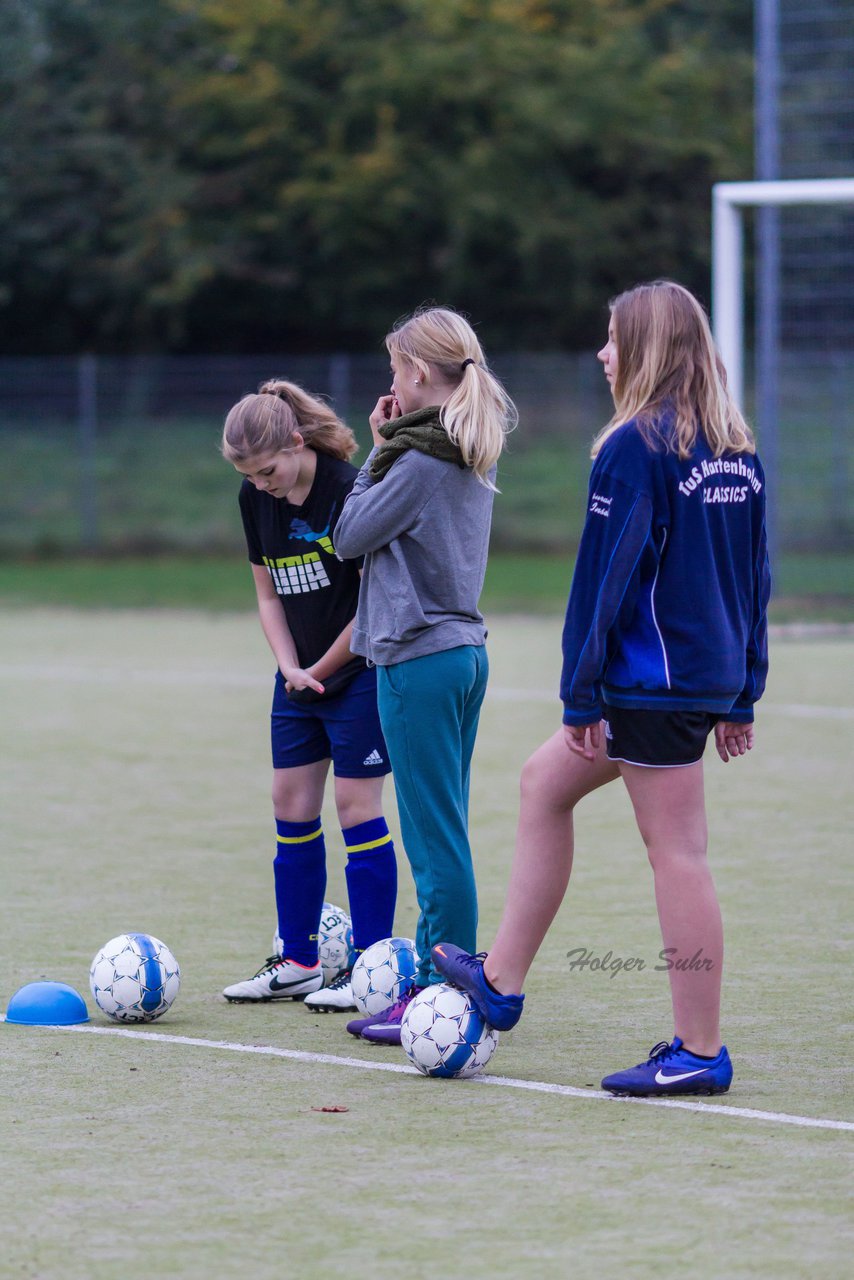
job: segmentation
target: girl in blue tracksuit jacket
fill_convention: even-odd
[[[588,506],[563,632],[563,727],[525,764],[518,840],[505,911],[495,943],[485,959],[438,947],[437,968],[471,992],[492,1025],[510,1027],[521,1017],[523,980],[566,891],[572,864],[574,807],[583,795],[622,776],[651,862],[674,1013],[674,1038],[656,1045],[647,1062],[603,1079],[603,1087],[624,1094],[710,1093],[728,1090],[733,1070],[718,1027],[723,946],[720,912],[708,865],[702,755],[710,732],[723,762],[742,755],[753,746],[753,706],[763,692],[767,670],[766,609],[770,587],[765,530],[765,480],[749,428],[732,400],[703,308],[682,286],[664,280],[630,290],[613,301],[607,344],[598,354],[614,396],[615,416],[594,442]]]

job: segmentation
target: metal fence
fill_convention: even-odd
[[[235,508],[236,477],[217,452],[224,416],[233,403],[270,376],[284,376],[329,399],[356,433],[363,458],[371,444],[367,416],[390,382],[387,356],[333,354],[328,356],[184,357],[177,356],[46,358],[0,358],[0,428],[8,477],[0,520],[0,552],[97,550],[110,552],[176,549],[219,551],[240,546],[241,534]],[[572,546],[583,510],[570,510],[567,499],[587,477],[589,441],[611,412],[607,388],[594,355],[505,355],[496,369],[520,405],[521,421],[502,468],[502,488],[520,476],[525,494],[514,483],[513,510],[495,535],[507,545]]]
[[[0,554],[67,554],[82,550],[112,553],[169,550],[218,552],[242,547],[235,504],[237,478],[218,453],[222,421],[231,404],[269,377],[283,375],[326,397],[354,428],[364,457],[370,442],[367,417],[377,398],[388,389],[389,374],[386,356],[333,354],[328,356],[184,357],[180,356],[0,358],[0,440],[3,446],[4,480],[0,519]],[[495,545],[508,549],[573,550],[583,517],[591,438],[611,413],[610,397],[594,352],[575,354],[514,353],[498,356],[493,365],[519,406],[520,422],[498,472],[502,495],[495,508]],[[854,372],[847,354],[826,350],[794,353],[784,359],[779,430],[780,472],[776,502],[781,548],[789,550],[854,549],[854,518],[851,501],[854,439]]]

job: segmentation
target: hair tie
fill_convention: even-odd
[[[477,362],[472,358],[466,358],[462,363],[460,367],[460,371],[463,372],[468,364],[474,364]]]

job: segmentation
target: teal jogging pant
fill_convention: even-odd
[[[476,951],[477,895],[468,828],[468,814],[471,760],[488,676],[488,660],[485,646],[463,646],[378,668],[378,710],[391,761],[403,842],[412,870],[420,912],[415,941],[420,960],[415,982],[420,986],[445,981],[432,967],[431,947],[442,941],[449,941],[471,952]]]

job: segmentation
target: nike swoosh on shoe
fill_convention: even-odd
[[[302,985],[306,982],[310,980],[311,974],[307,974],[306,977],[295,979],[289,982],[282,982],[275,976],[270,978],[269,985],[271,990],[278,991],[284,991],[298,985]]]
[[[683,1073],[675,1074],[664,1074],[660,1068],[656,1073],[655,1078],[655,1083],[662,1084],[673,1083],[688,1079],[704,1073],[706,1069],[704,1068]]]

